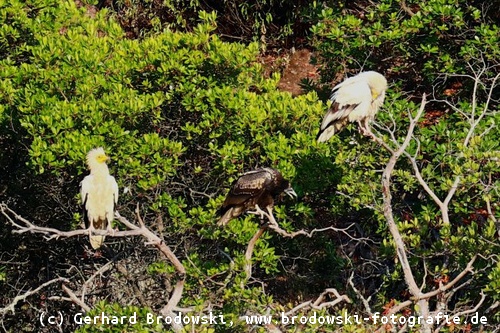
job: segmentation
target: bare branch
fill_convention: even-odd
[[[122,223],[127,227],[133,231],[135,235],[141,235],[148,240],[147,244],[151,244],[157,247],[157,249],[167,257],[172,263],[176,269],[179,274],[185,275],[186,271],[183,265],[171,250],[164,242],[162,239],[150,230],[144,225],[144,222],[138,222],[143,225],[140,227],[136,226],[123,217],[117,212],[115,212],[115,218]],[[135,210],[139,221],[142,221],[138,210]],[[116,236],[119,232],[114,235]]]
[[[62,285],[62,289],[69,295],[71,301],[78,305],[86,312],[90,311],[91,308],[82,300],[84,299],[79,299],[77,296],[71,289],[64,285]]]
[[[17,229],[12,232],[21,234],[26,232],[35,233],[46,235],[44,238],[47,240],[72,237],[80,235],[89,235],[89,229],[80,229],[69,231],[62,231],[58,229],[37,226],[13,211],[5,204],[1,202],[0,209],[2,213],[12,225]],[[111,234],[106,230],[96,230],[92,232],[96,235],[105,235],[113,237],[121,237],[137,235],[141,235],[143,233],[139,230],[115,231]],[[22,224],[15,222],[19,220]]]
[[[252,238],[248,244],[247,249],[245,253],[245,270],[247,278],[247,280],[251,278],[252,272],[252,264],[251,260],[253,252],[253,250],[257,241],[265,231],[266,227],[261,227]]]
[[[477,312],[479,308],[484,302],[486,298],[486,295],[481,290],[481,298],[474,308],[462,311],[452,314],[453,317],[462,317],[468,314],[474,313],[478,313]],[[446,321],[445,321],[435,329],[434,332],[437,333],[441,330],[440,329],[446,325]]]
[[[433,291],[425,293],[426,294],[420,294],[417,299],[417,297],[411,299],[413,299],[418,300],[431,298],[432,297],[444,292],[450,289],[463,278],[466,274],[471,273],[473,273],[473,264],[477,258],[476,254],[468,263],[465,269],[459,274],[451,281],[445,285],[441,286],[437,289]]]
[[[402,267],[405,280],[411,294],[418,299],[422,294],[414,278],[412,270],[407,257],[405,244],[399,231],[392,212],[391,179],[394,168],[399,157],[404,153],[411,141],[416,126],[425,108],[426,102],[425,93],[422,98],[421,105],[414,119],[410,115],[410,123],[406,137],[402,144],[394,151],[390,150],[391,156],[383,172],[382,177],[383,211],[396,247],[396,252]],[[418,300],[420,314],[424,317],[427,317],[429,313],[428,303],[424,300]],[[430,327],[426,323],[423,328],[424,332],[430,332]],[[372,137],[376,136],[372,132]],[[380,143],[381,139],[376,141]],[[381,145],[385,147],[388,145]]]
[[[256,206],[255,211],[250,211],[247,213],[263,216],[267,218],[268,222],[265,226],[270,229],[274,231],[283,237],[292,238],[302,235],[311,238],[314,234],[318,232],[322,232],[330,230],[343,233],[351,239],[358,241],[373,241],[367,238],[356,238],[351,235],[346,231],[356,224],[353,223],[345,228],[337,228],[332,226],[323,228],[315,229],[308,232],[302,229],[291,233],[281,228],[275,219],[270,208],[269,207],[267,212],[262,210],[260,207]]]
[[[477,105],[477,92],[478,86],[483,83],[480,80],[481,75],[486,71],[486,68],[482,68],[478,74],[477,72],[474,78],[474,86],[472,96],[472,113],[470,119],[471,125],[464,140],[463,145],[466,148],[475,132],[477,127],[481,121],[487,113],[490,101],[492,100],[492,96],[494,88],[496,87],[496,83],[500,77],[500,73],[495,76],[491,85],[488,93],[488,97],[485,105],[482,111],[476,119],[475,116]],[[457,175],[446,197],[443,202],[443,206],[440,206],[444,216],[445,211],[446,213],[446,220],[448,221],[443,220],[443,223],[449,224],[449,219],[447,215],[449,202],[450,202],[457,190],[461,180],[461,176]]]
[[[69,281],[67,279],[62,277],[58,277],[58,278],[53,279],[42,284],[33,290],[30,290],[20,295],[17,295],[6,307],[0,308],[0,315],[3,315],[10,311],[14,314],[15,314],[15,307],[17,303],[24,300],[28,297],[39,292],[39,291],[47,286],[60,281],[67,282]]]
[[[320,310],[328,307],[332,307],[341,302],[344,301],[348,303],[353,303],[347,295],[340,295],[335,288],[329,288],[322,292],[315,301],[309,300],[311,301],[304,302],[296,306],[292,309],[284,314],[285,316],[289,316],[295,313],[300,310],[307,309],[311,308],[316,310]],[[327,295],[332,295],[336,298],[332,301],[327,302],[323,302]]]
[[[138,206],[136,212],[140,227],[135,225],[115,211],[115,218],[131,230],[123,231],[115,231],[109,236],[116,237],[122,237],[134,235],[140,235],[148,240],[145,244],[152,244],[171,261],[176,270],[180,274],[180,278],[177,283],[167,304],[161,311],[162,314],[170,316],[174,315],[172,311],[177,305],[182,295],[186,271],[184,267],[180,261],[160,237],[147,228],[139,213]],[[78,235],[88,234],[88,229],[81,229],[67,232],[52,228],[47,228],[36,226],[13,211],[2,203],[0,207],[2,213],[13,226],[18,229],[13,232],[22,233],[27,232],[44,234],[46,239],[52,239],[62,237],[72,237]],[[99,274],[108,269],[106,264],[92,276],[84,285],[82,289],[82,298],[80,299],[67,287],[63,285],[63,290],[70,296],[70,300],[81,306],[85,310],[91,309],[83,302],[84,295],[89,283]],[[96,230],[95,234],[104,235],[108,234],[106,230]],[[172,326],[176,332],[180,332],[183,328]],[[15,222],[19,220],[22,224]]]
[[[348,280],[348,282],[349,284],[356,294],[361,300],[368,314],[371,316],[373,313],[369,304],[369,302],[371,298],[371,296],[367,299],[362,295],[360,291],[356,288],[353,281],[354,273],[355,272],[352,272]]]
[[[92,282],[97,276],[102,274],[111,268],[111,267],[113,263],[114,262],[110,261],[97,270],[91,277],[84,282],[81,291],[81,302],[85,304],[84,302],[85,296],[87,290],[90,286]]]
[[[184,331],[182,325],[178,324],[173,320],[175,316],[174,310],[179,302],[182,296],[183,288],[185,282],[185,278],[177,281],[176,285],[169,301],[160,311],[161,314],[166,317],[170,317],[172,322],[171,326],[175,333]]]

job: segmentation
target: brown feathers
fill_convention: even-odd
[[[234,181],[230,190],[219,212],[222,216],[217,225],[226,225],[232,219],[237,217],[248,210],[255,209],[257,204],[261,209],[271,208],[274,204],[274,198],[283,192],[292,197],[297,195],[290,186],[289,181],[285,180],[279,171],[271,168],[263,168],[247,172]]]

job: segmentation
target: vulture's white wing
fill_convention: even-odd
[[[89,175],[85,177],[80,184],[81,204],[83,205],[85,204],[91,187],[92,179],[93,175]]]
[[[117,183],[114,177],[110,175],[107,178],[108,186],[109,192],[106,199],[108,203],[106,207],[106,212],[110,215],[106,216],[108,217],[108,223],[110,223],[114,218],[114,214],[115,206],[118,202],[119,190]]]
[[[340,84],[333,89],[334,91],[331,98],[332,104],[330,108],[324,117],[321,126],[321,130],[323,130],[332,122],[343,118],[347,118],[351,121],[356,121],[363,111],[368,109],[372,100],[371,91],[366,81],[353,80],[351,81],[347,80]]]
[[[118,185],[114,177],[110,175],[109,177],[108,175],[108,181],[111,186],[113,199],[114,204],[118,203],[119,191]]]

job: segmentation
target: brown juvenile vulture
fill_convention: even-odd
[[[222,216],[218,222],[218,225],[226,225],[232,219],[237,217],[246,211],[254,209],[258,210],[263,209],[267,214],[272,214],[272,209],[274,202],[274,198],[284,192],[291,197],[297,197],[297,195],[290,185],[289,181],[284,179],[280,172],[271,168],[262,168],[247,172],[234,181],[228,194],[219,212]]]
[[[87,156],[87,164],[90,170],[90,174],[85,177],[81,183],[81,198],[84,210],[84,218],[89,230],[90,243],[93,249],[97,249],[101,247],[106,236],[92,234],[95,229],[106,229],[111,232],[112,230],[112,222],[114,218],[114,209],[118,199],[118,186],[114,177],[110,175],[106,163],[109,159],[102,147],[91,149]]]
[[[373,120],[378,110],[383,103],[387,86],[387,81],[384,76],[377,72],[373,71],[367,71],[347,79],[337,85],[332,89],[331,104],[330,108],[324,117],[317,138],[317,142],[325,142],[344,127],[349,122],[358,122],[361,132],[366,135],[372,132],[369,127],[369,123]]]

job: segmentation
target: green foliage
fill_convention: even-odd
[[[481,58],[488,63],[498,64],[500,53],[499,42],[500,28],[482,16],[481,8],[477,8],[468,0],[460,0],[404,1],[385,0],[366,8],[363,13],[347,10],[341,7],[324,8],[319,16],[319,22],[312,28],[313,42],[320,54],[322,67],[322,79],[326,82],[330,82],[336,72],[355,69],[361,67],[380,70],[406,79],[403,84],[405,90],[410,91],[433,83],[438,73],[465,73],[467,69],[466,63]],[[401,12],[406,2],[406,12]]]
[[[78,225],[77,185],[86,172],[83,159],[90,148],[103,145],[112,158],[110,167],[124,193],[119,199],[119,213],[134,221],[137,204],[145,223],[169,244],[186,268],[186,281],[179,307],[192,307],[201,313],[209,307],[235,325],[196,326],[193,330],[240,332],[249,328],[241,320],[242,315],[269,311],[276,318],[301,302],[315,298],[326,288],[336,287],[342,294],[349,293],[349,277],[365,297],[371,296],[372,309],[381,312],[388,302],[406,300],[407,289],[383,215],[381,175],[390,155],[382,147],[358,134],[356,124],[350,125],[326,144],[317,144],[314,138],[326,107],[314,92],[297,97],[277,90],[278,76],[265,77],[257,60],[259,44],[224,43],[216,34],[215,13],[200,12],[201,23],[187,33],[157,27],[139,40],[131,40],[108,10],[92,13],[89,6],[78,8],[73,1],[36,0],[0,2],[0,125],[0,138],[9,152],[16,152],[26,163],[11,164],[0,156],[1,170],[26,174],[22,181],[36,184],[35,205],[45,209],[25,212],[38,224],[53,224],[59,210],[69,211],[73,223],[65,221],[68,228]],[[500,120],[494,79],[498,68],[498,28],[467,2],[438,0],[408,3],[414,15],[401,15],[399,2],[386,0],[367,8],[363,16],[351,9],[325,7],[313,32],[324,81],[361,67],[383,70],[394,84],[388,91],[384,107],[377,117],[380,136],[393,146],[403,141],[410,121],[407,113],[415,114],[419,96],[406,96],[411,90],[436,91],[426,115],[418,125],[408,151],[432,191],[442,201],[453,190],[448,209],[450,221],[445,221],[435,201],[424,191],[406,154],[396,164],[392,187],[392,210],[406,246],[417,282],[432,291],[443,279],[458,276],[474,255],[481,254],[473,265],[476,272],[448,305],[451,310],[476,305],[483,290],[489,301],[498,299],[499,285],[497,212],[499,155],[497,124]],[[219,229],[216,214],[231,183],[243,172],[259,166],[277,167],[300,194],[298,202],[278,197],[273,213],[284,230],[326,228],[310,237],[285,238],[267,229],[256,243],[252,258],[252,277],[247,276],[245,253],[249,242],[260,228],[257,216],[244,215]],[[109,287],[108,303],[95,303],[90,315],[106,312],[115,315],[148,314],[164,306],[176,278],[174,266],[159,257],[136,260],[131,271],[164,287],[150,302],[154,310],[129,306]],[[248,20],[256,20],[254,33],[274,21],[257,7],[284,3],[266,1],[238,7]],[[159,325],[144,325],[140,319],[138,324],[107,327],[81,326],[79,332],[108,331],[154,332],[169,329]],[[304,325],[304,333],[341,329],[350,332],[370,330],[366,325]],[[23,195],[15,178],[6,183],[15,204]],[[302,309],[297,316],[326,315],[336,310],[324,309],[316,312]],[[365,311],[358,302],[340,310],[345,314]],[[176,24],[187,26],[188,19],[181,15]],[[182,2],[171,1],[164,4],[176,9]],[[345,228],[348,235],[328,229],[332,227]],[[10,267],[0,277],[13,279]],[[194,0],[186,10],[200,5]],[[133,243],[134,252],[144,244]]]
[[[363,12],[344,8],[325,8],[320,15],[320,22],[313,27],[313,43],[318,49],[317,59],[322,69],[322,80],[329,82],[340,73],[374,69],[380,71],[396,83],[388,93],[383,111],[377,116],[378,122],[388,127],[379,130],[387,143],[391,141],[390,131],[399,144],[403,141],[409,123],[408,112],[414,112],[419,106],[401,99],[403,93],[410,93],[410,99],[418,101],[420,93],[426,92],[431,100],[426,109],[427,113],[418,125],[408,150],[409,156],[414,156],[422,177],[436,196],[449,207],[445,211],[450,221],[444,219],[442,210],[418,182],[408,156],[402,156],[396,166],[393,179],[392,208],[400,231],[410,255],[410,261],[417,281],[426,280],[430,290],[443,277],[452,278],[464,270],[466,263],[479,252],[483,257],[474,264],[479,269],[489,273],[489,277],[479,273],[460,295],[460,301],[477,304],[480,290],[487,290],[490,296],[500,291],[490,282],[496,271],[495,258],[498,251],[498,227],[493,220],[499,218],[495,208],[488,213],[488,208],[498,202],[499,132],[496,125],[500,120],[500,110],[497,102],[498,94],[499,43],[500,29],[485,13],[468,1],[450,1],[444,0],[399,2],[386,0],[365,8]],[[365,212],[363,220],[377,222],[373,227],[382,237],[381,256],[391,260],[395,257],[393,239],[388,234],[382,211],[380,176],[388,155],[371,144],[364,142],[360,152],[355,145],[347,152],[336,148],[335,165],[341,168],[339,172],[343,176],[337,187],[347,199],[348,207]],[[384,278],[387,286],[399,291],[402,274],[396,270]],[[381,292],[378,296],[381,307],[392,299]],[[332,143],[343,142],[345,146],[350,143],[340,135]],[[429,274],[421,268],[424,264],[433,273]],[[366,214],[366,208],[373,211],[371,216]],[[400,11],[406,2],[405,12]]]
[[[216,210],[221,204],[227,188],[238,175],[257,166],[277,167],[286,178],[304,180],[300,192],[305,195],[310,192],[311,174],[299,164],[319,156],[312,132],[326,108],[313,93],[293,99],[289,93],[276,91],[279,77],[265,78],[260,64],[255,61],[259,49],[256,43],[248,45],[222,42],[213,32],[215,15],[202,13],[203,22],[187,34],[169,30],[138,40],[128,40],[119,25],[103,10],[91,15],[71,1],[61,3],[47,1],[37,6],[16,2],[1,8],[28,12],[28,16],[19,15],[17,25],[32,38],[19,44],[13,31],[7,38],[9,56],[0,61],[0,66],[6,69],[0,74],[1,96],[5,119],[9,125],[1,135],[12,137],[12,149],[27,156],[29,170],[41,175],[55,176],[62,182],[78,182],[85,175],[85,154],[94,146],[103,146],[112,158],[110,168],[121,189],[128,189],[119,199],[119,213],[134,219],[133,211],[139,201],[147,223],[153,228],[160,222],[164,239],[183,245],[185,252],[178,253],[187,271],[187,280],[180,306],[204,305],[211,301],[218,304],[221,311],[236,320],[246,311],[258,312],[275,301],[258,285],[249,285],[245,256],[246,246],[258,229],[258,219],[250,215],[234,220],[223,230],[216,226]],[[267,232],[257,242],[252,258],[255,274],[270,277],[283,272],[279,264],[280,237]],[[299,227],[303,218],[311,219],[312,212],[306,205],[286,200],[277,200],[276,217],[288,231]],[[172,267],[152,261],[142,270],[153,276],[173,277]],[[59,189],[73,201],[69,205],[70,215],[78,219],[77,186]],[[44,193],[38,198],[48,207],[57,207],[59,198]],[[153,300],[161,304],[169,294]],[[100,328],[85,327],[80,330],[95,330]]]

